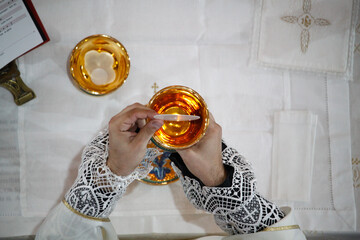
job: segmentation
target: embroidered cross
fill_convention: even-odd
[[[323,26],[330,25],[330,23],[328,20],[321,18],[315,18],[310,14],[311,8],[311,0],[303,0],[303,14],[297,17],[298,16],[285,16],[281,17],[282,20],[289,23],[298,23],[302,30],[300,37],[301,52],[306,53],[307,50],[309,45],[310,38],[310,34],[309,29],[314,25]]]
[[[159,87],[156,83],[155,81],[153,85],[153,86],[150,87],[154,89],[154,95],[157,91],[158,86]]]
[[[356,52],[360,54],[360,43],[356,44],[355,43],[355,48],[354,52]]]
[[[360,43],[356,44],[355,43],[355,47],[354,52],[356,52],[360,54]],[[360,34],[360,23],[359,23],[356,28],[356,33]]]
[[[352,158],[352,162],[353,178],[353,184],[354,188],[360,188],[360,160],[357,158]]]

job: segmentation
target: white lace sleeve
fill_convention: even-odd
[[[82,155],[82,162],[79,168],[78,175],[73,185],[65,196],[66,203],[73,209],[81,214],[96,218],[107,218],[110,214],[115,206],[116,203],[125,192],[128,185],[136,179],[144,178],[152,169],[151,162],[159,153],[157,149],[148,149],[146,153],[145,157],[141,163],[132,173],[127,176],[122,177],[115,174],[107,167],[106,163],[108,155],[108,144],[109,138],[108,131],[107,129],[97,135],[85,148]]]
[[[180,170],[173,164],[174,169],[180,177],[185,194],[189,200],[196,208],[204,210],[213,214],[217,225],[226,232],[230,234],[252,233],[260,231],[282,219],[284,215],[276,205],[262,197],[256,191],[256,180],[250,163],[233,148],[227,147],[222,152],[223,163],[234,168],[230,187],[207,187],[200,184],[198,180],[187,176],[183,176]]]

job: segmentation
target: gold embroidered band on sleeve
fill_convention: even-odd
[[[62,200],[62,201],[65,206],[74,213],[84,218],[86,218],[92,220],[104,222],[110,222],[110,219],[108,218],[98,218],[90,216],[84,215],[86,214],[81,213],[74,209],[67,203],[65,199]]]
[[[261,231],[281,231],[285,230],[300,229],[299,225],[288,225],[288,226],[272,227],[268,227]]]

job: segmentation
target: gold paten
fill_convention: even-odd
[[[141,179],[139,179],[139,181],[152,185],[166,185],[177,181],[179,178],[174,170],[171,165],[171,161],[168,157],[169,153],[164,152],[163,150],[158,148],[150,141],[147,146],[147,148],[157,148],[159,152],[163,153],[162,154],[154,159],[151,164],[152,164],[153,169],[145,178]]]
[[[87,93],[98,96],[106,94],[111,92],[117,89],[124,83],[128,76],[130,68],[130,59],[126,50],[124,46],[116,39],[106,35],[92,35],[82,40],[76,45],[71,54],[69,63],[70,65],[70,73],[74,81],[81,89]],[[91,80],[90,75],[85,68],[85,54],[92,50],[98,51],[99,53],[104,52],[111,54],[114,59],[114,62],[112,68],[115,72],[115,78],[112,82],[102,85],[98,85],[94,84]]]
[[[12,94],[14,98],[14,102],[18,105],[21,105],[35,98],[36,96],[34,92],[28,87],[26,85],[22,80],[20,76],[20,73],[14,60],[0,70],[0,86],[5,88],[9,90]]]

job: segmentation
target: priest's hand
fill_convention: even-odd
[[[153,110],[138,103],[136,103],[127,107],[111,119],[109,123],[109,154],[107,164],[111,171],[120,176],[126,176],[133,172],[145,156],[147,145],[152,136],[163,124],[163,120],[157,120],[153,118],[157,113]],[[137,134],[136,129],[139,128],[141,129]],[[151,120],[146,123],[146,119],[150,119]]]
[[[208,128],[204,137],[200,141],[200,142],[189,148],[178,151],[185,164],[191,173],[197,177],[207,186],[217,186],[221,184],[225,181],[226,177],[226,171],[222,162],[222,131],[221,126],[216,123],[211,113],[210,115],[210,119]]]

